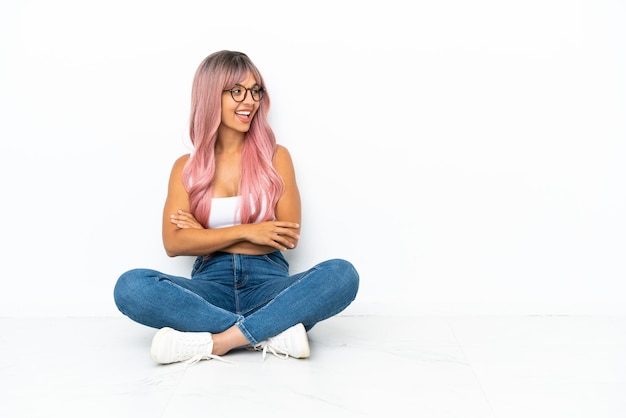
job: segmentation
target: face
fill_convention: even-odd
[[[241,133],[247,132],[250,128],[251,122],[259,107],[260,103],[254,100],[251,90],[244,90],[260,87],[253,76],[249,73],[247,77],[235,86],[228,87],[231,89],[240,89],[241,94],[245,94],[245,99],[240,102],[235,101],[232,96],[230,91],[224,91],[222,94],[222,109],[221,122],[222,128],[226,127]]]

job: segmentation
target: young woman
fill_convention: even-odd
[[[136,322],[159,329],[152,340],[151,357],[160,364],[216,358],[242,346],[285,357],[306,358],[310,355],[307,333],[315,324],[341,312],[356,298],[360,277],[351,263],[341,259],[328,260],[293,276],[282,252],[296,248],[300,235],[301,205],[294,167],[288,150],[277,143],[267,119],[270,106],[270,99],[260,72],[246,54],[234,51],[218,51],[205,58],[198,68],[193,81],[190,126],[193,151],[177,159],[172,167],[163,215],[162,236],[167,256],[196,256],[190,278],[179,277],[148,269],[133,269],[121,275],[114,289],[115,302],[121,312]]]

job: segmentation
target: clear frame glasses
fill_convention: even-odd
[[[231,96],[235,102],[242,102],[246,99],[248,91],[251,93],[251,96],[254,101],[258,102],[262,100],[264,96],[265,89],[259,85],[255,85],[251,88],[247,88],[239,84],[237,84],[230,89],[224,90],[230,92]]]

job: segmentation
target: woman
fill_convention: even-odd
[[[233,51],[220,51],[209,55],[200,65],[193,80],[190,129],[193,152],[177,159],[172,167],[163,215],[162,236],[167,256],[196,256],[190,278],[178,277],[147,269],[135,269],[122,274],[115,286],[114,295],[118,309],[136,322],[159,329],[152,340],[151,357],[160,364],[216,358],[236,348],[245,347],[272,353],[281,357],[308,358],[310,353],[307,332],[317,323],[341,312],[355,299],[359,284],[359,275],[351,263],[340,259],[327,260],[300,274],[291,275],[282,251],[296,248],[300,236],[301,202],[292,160],[287,149],[277,143],[267,119],[270,102],[261,74],[246,54]]]

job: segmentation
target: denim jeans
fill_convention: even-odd
[[[236,324],[248,340],[253,345],[276,335],[298,323],[302,323],[308,331],[317,323],[341,312],[355,299],[359,285],[359,276],[353,265],[343,259],[334,259],[322,262],[308,270],[294,275],[289,275],[289,264],[280,251],[265,255],[257,256],[217,252],[209,256],[196,257],[190,278],[168,275],[151,269],[134,269],[122,274],[115,285],[114,294],[115,303],[121,312],[136,322],[155,328],[169,327],[182,331],[219,333]]]

